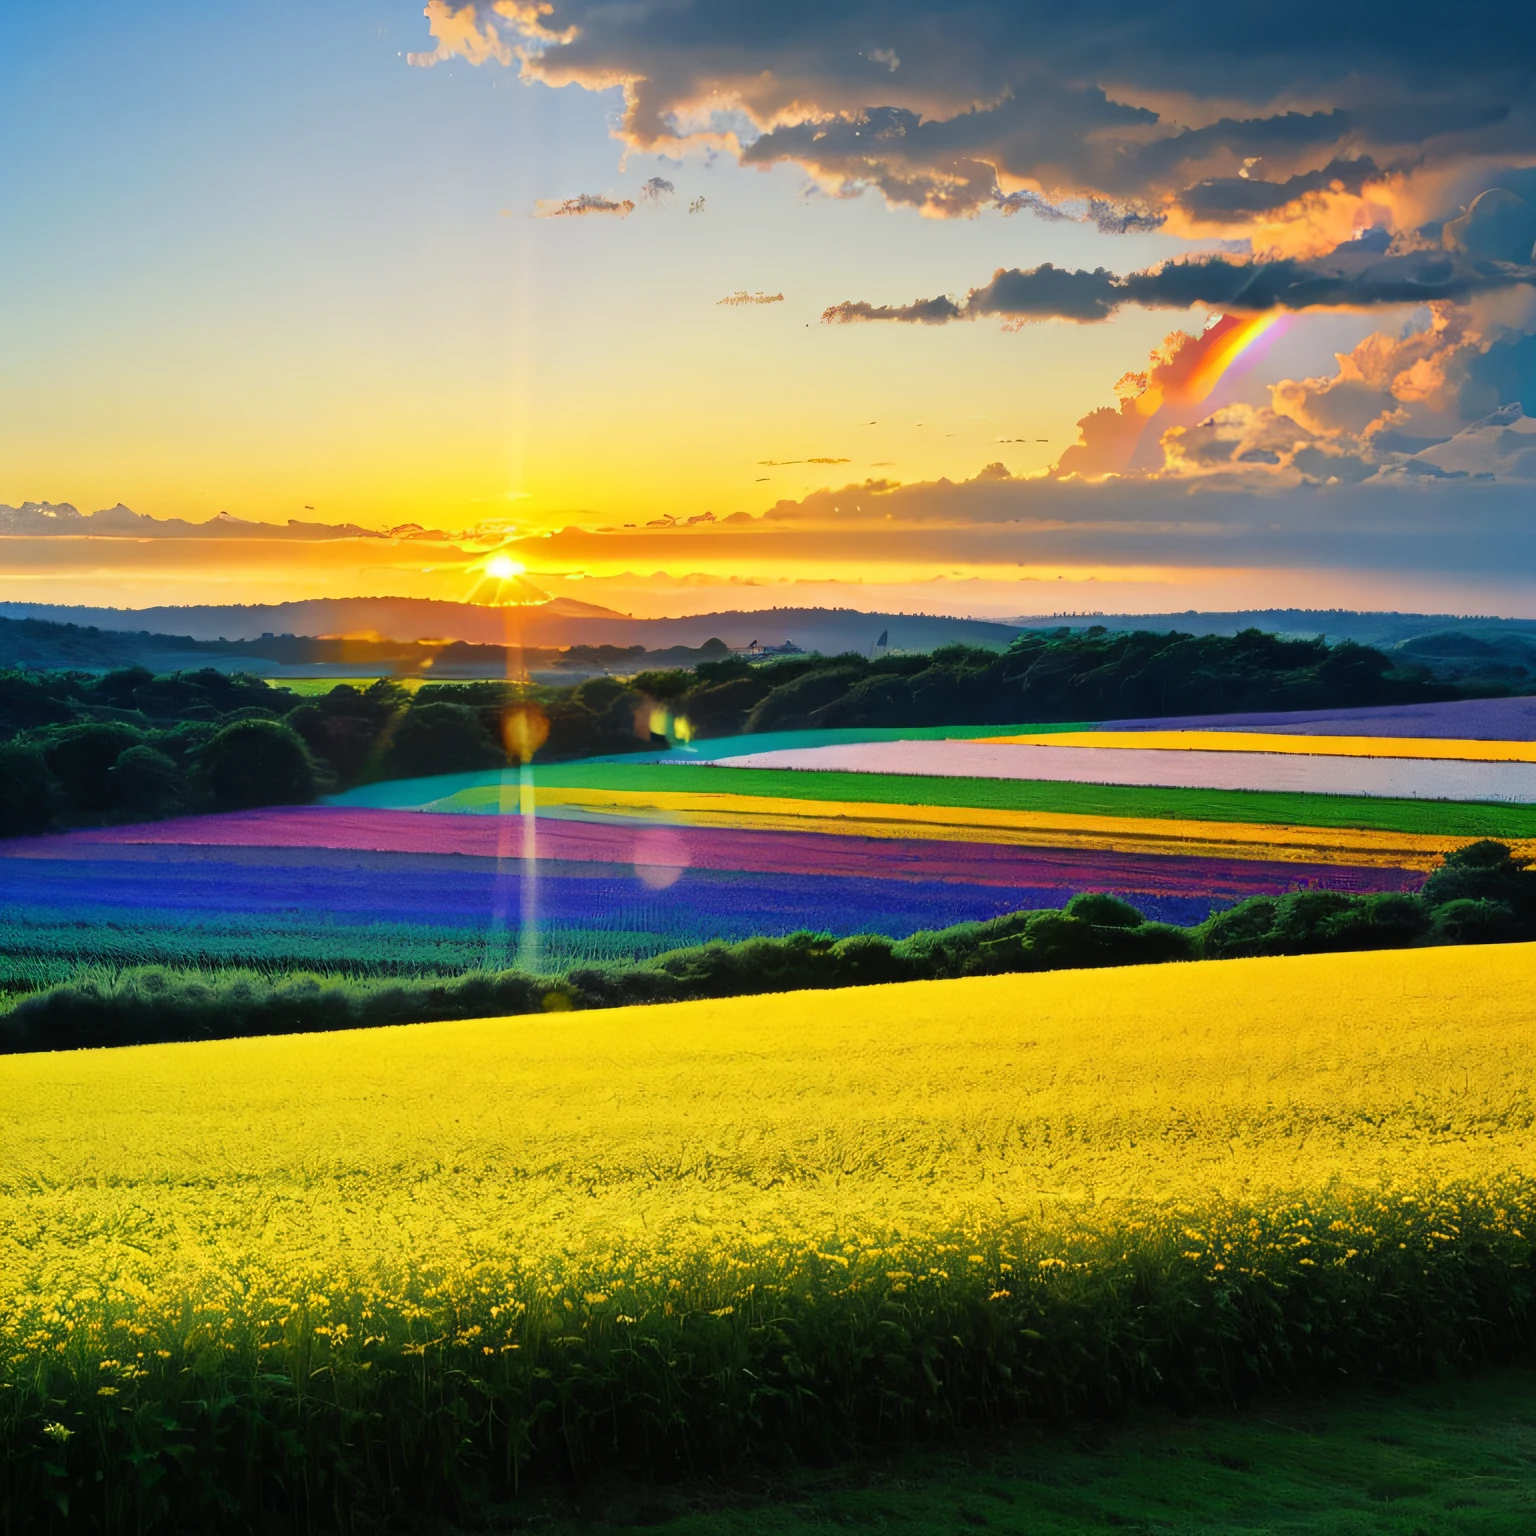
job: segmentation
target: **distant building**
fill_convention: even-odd
[[[738,653],[748,659],[776,656],[799,655],[807,653],[792,640],[786,640],[783,644],[776,646],[765,646],[755,639]]]

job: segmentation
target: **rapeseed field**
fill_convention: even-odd
[[[1319,956],[1028,975],[358,1032],[0,1058],[0,1521],[9,1529],[148,1529],[199,1513],[328,1521],[411,1502],[436,1508],[595,1460],[710,1469],[744,1453],[815,1456],[1005,1416],[1101,1412],[1131,1401],[1222,1402],[1269,1390],[1420,1371],[1530,1338],[1536,1198],[1534,945]]]

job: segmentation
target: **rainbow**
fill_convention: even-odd
[[[1249,355],[1258,342],[1275,330],[1283,318],[1279,313],[1270,312],[1251,316],[1224,316],[1201,336],[1202,355],[1177,391],[1176,399],[1196,405],[1207,398],[1224,376],[1247,356],[1250,365],[1260,354]]]

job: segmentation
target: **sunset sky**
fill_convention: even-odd
[[[996,614],[1279,603],[1535,613],[1536,435],[1515,411],[1456,439],[1499,407],[1536,404],[1536,24],[1519,12],[1464,6],[1453,29],[1421,5],[1293,8],[1281,43],[1240,8],[916,4],[452,3],[266,0],[266,4],[32,7],[9,14],[1,73],[11,148],[0,164],[0,502],[129,508],[154,518],[427,527],[448,539],[141,536],[0,513],[0,600],[142,604],[393,592],[463,598],[504,540],[541,590],[650,613],[816,601]]]

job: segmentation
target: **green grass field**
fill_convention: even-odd
[[[273,687],[286,689],[304,697],[323,697],[337,687],[345,684],[362,691],[378,681],[387,679],[412,692],[422,685],[423,679],[416,677],[397,678],[387,675],[372,674],[357,676],[270,676],[262,679]]]
[[[975,1438],[957,1446],[828,1469],[761,1472],[724,1484],[699,1481],[672,1486],[598,1485],[577,1495],[547,1495],[493,1511],[462,1529],[540,1530],[555,1536],[592,1532],[661,1532],[665,1536],[803,1536],[851,1529],[922,1536],[990,1530],[1006,1536],[1068,1536],[1105,1529],[1174,1533],[1271,1533],[1298,1536],[1523,1536],[1536,1529],[1536,1371],[1516,1368],[1466,1380],[1451,1379],[1389,1394],[1366,1392],[1325,1402],[1281,1402],[1239,1415],[1185,1419],[1150,1417],[1113,1427]]]

